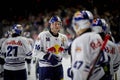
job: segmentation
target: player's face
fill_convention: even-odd
[[[55,34],[57,34],[59,32],[62,25],[61,22],[53,22],[55,23],[51,23],[51,31]]]

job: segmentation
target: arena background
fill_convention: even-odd
[[[105,19],[106,19],[109,24],[111,31],[116,43],[120,41],[120,0],[0,0],[0,37],[3,37],[3,35],[6,31],[11,30],[12,25],[18,23],[22,24],[23,25],[25,30],[23,31],[27,31],[31,32],[31,37],[35,40],[38,34],[39,33],[44,30],[47,30],[48,26],[48,21],[53,14],[57,14],[58,15],[62,18],[63,24],[63,26],[61,32],[67,35],[70,42],[73,38],[73,33],[71,25],[71,20],[74,12],[78,10],[86,9],[92,11],[92,14],[93,12],[95,18],[97,17],[101,17]],[[70,62],[70,60],[68,59],[63,62],[66,62],[62,64],[64,64],[64,69],[66,70],[69,66],[69,64],[65,64]],[[34,72],[32,76],[29,76],[31,80],[33,80]],[[34,66],[32,70],[34,71]],[[66,74],[65,72],[65,78],[66,76],[67,72]],[[120,80],[119,77],[118,80]],[[67,78],[66,80],[68,80]]]
[[[108,22],[109,24],[114,37],[115,37],[117,43],[119,41],[120,25],[120,6],[119,7],[120,0],[1,0],[0,3],[0,38],[6,31],[6,30],[10,29],[11,26],[15,23],[21,23],[25,25],[25,29],[27,24],[27,29],[29,28],[28,32],[29,30],[32,34],[31,33],[31,37],[35,32],[36,34],[42,31],[47,25],[47,24],[45,21],[46,18],[48,21],[48,16],[49,18],[52,14],[56,14],[58,15],[62,18],[64,22],[63,24],[63,28],[64,32],[68,32],[69,31],[65,31],[70,28],[71,20],[73,14],[76,10],[87,9],[93,12],[94,16],[97,17],[101,17],[105,18]],[[65,33],[65,34],[69,36],[69,33]],[[34,25],[35,24],[37,25]]]

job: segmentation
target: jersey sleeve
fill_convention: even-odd
[[[31,39],[32,44],[32,48],[34,48],[34,41],[35,40]]]
[[[37,38],[34,45],[33,51],[33,55],[31,56],[36,57],[40,57],[38,58],[43,59],[43,57],[45,54],[44,50],[43,49],[44,38],[44,34],[40,33]]]
[[[66,35],[65,35],[63,39],[64,39],[63,42],[64,46],[63,57],[67,58],[68,56],[68,50],[69,46],[68,43],[68,39]]]
[[[32,48],[30,44],[27,40],[27,38],[24,38],[22,41],[24,45],[24,49],[26,56],[26,58],[31,59],[32,57]]]
[[[34,44],[34,40],[32,38],[28,38],[30,44],[33,50]]]

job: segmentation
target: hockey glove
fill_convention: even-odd
[[[45,54],[43,58],[48,62],[52,64],[50,65],[54,65],[58,64],[59,61],[60,63],[61,59],[58,59],[60,58],[55,55],[51,53],[47,53],[46,56]]]

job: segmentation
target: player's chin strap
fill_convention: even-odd
[[[87,80],[89,80],[95,67],[95,66],[100,59],[101,56],[100,55],[101,51],[103,51],[107,43],[110,38],[110,34],[106,34],[105,38],[104,39],[103,43],[99,52],[97,56],[94,61],[93,65],[90,70],[88,75]]]

